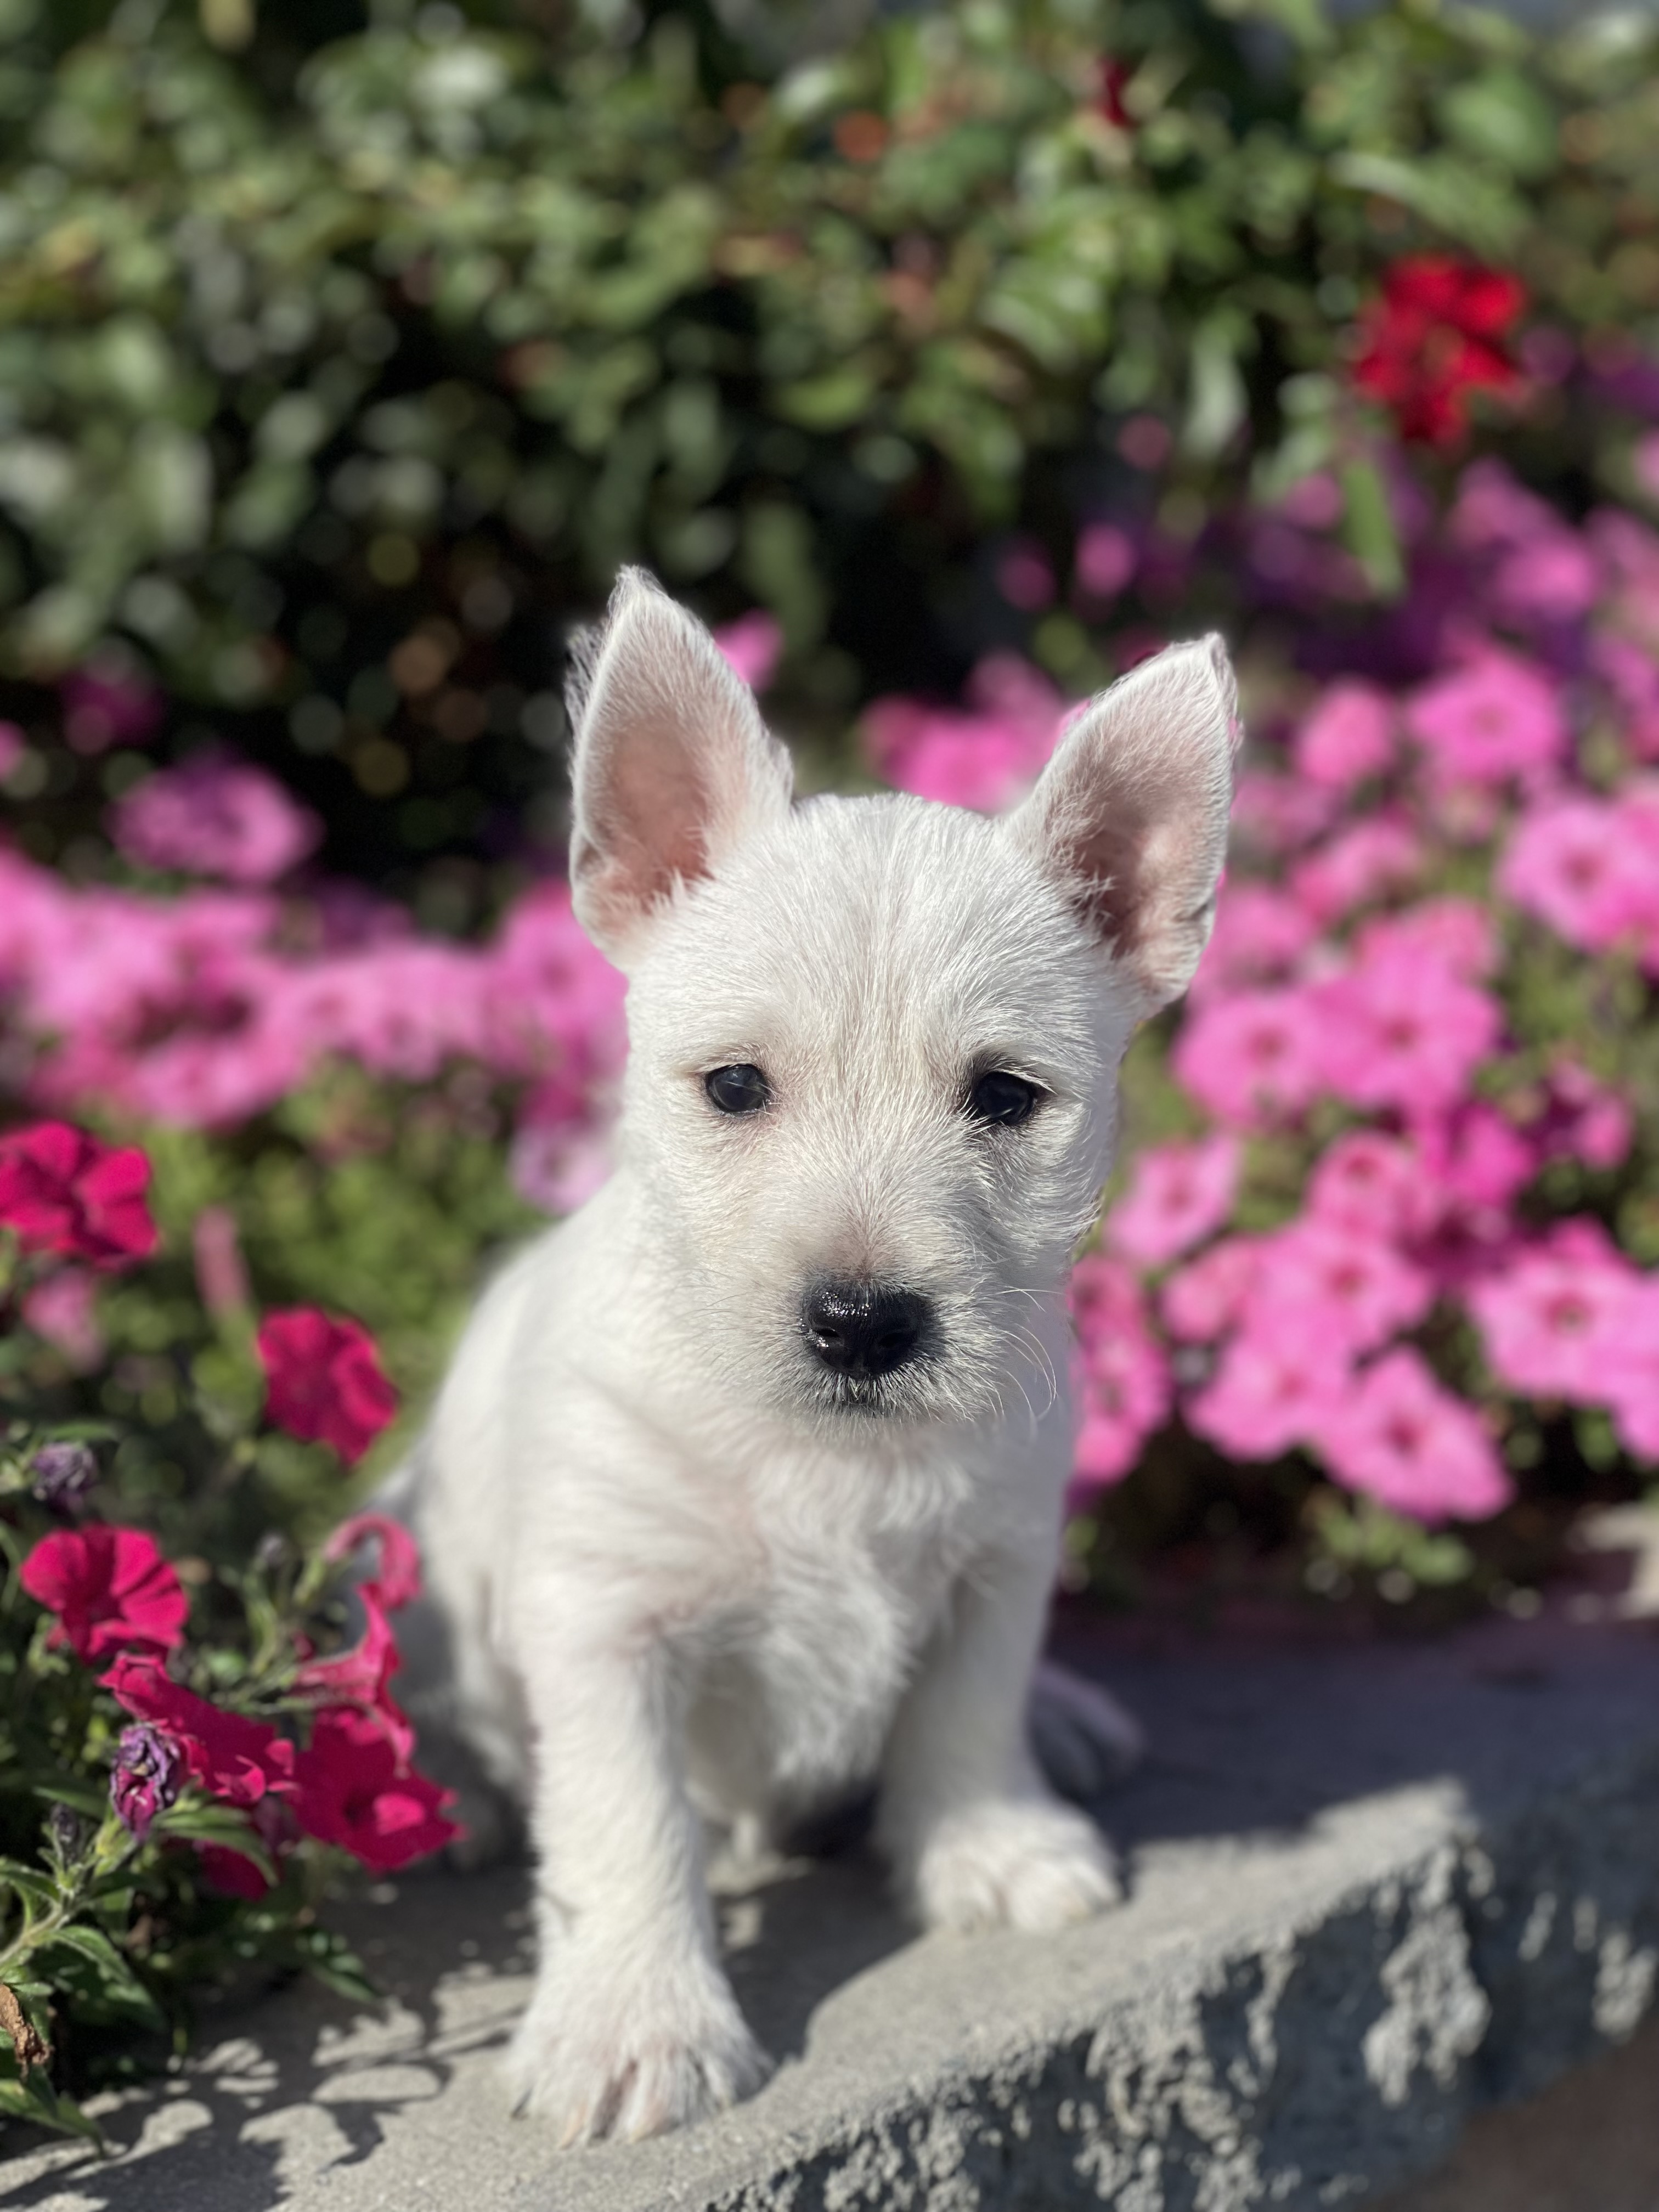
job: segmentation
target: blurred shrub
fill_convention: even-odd
[[[464,925],[489,893],[486,869],[558,844],[545,757],[562,742],[556,679],[563,624],[596,602],[619,560],[642,557],[715,617],[761,600],[784,625],[783,712],[809,741],[875,690],[951,690],[987,644],[1022,647],[1073,691],[1109,672],[1117,631],[1228,590],[1195,556],[1237,507],[1328,470],[1364,589],[1392,590],[1400,573],[1370,438],[1376,412],[1350,378],[1384,265],[1423,243],[1523,269],[1537,308],[1516,389],[1493,396],[1524,466],[1582,495],[1625,471],[1620,400],[1644,401],[1634,337],[1659,305],[1659,93],[1650,30],[1625,17],[1541,46],[1495,15],[1393,6],[1337,26],[1310,0],[1179,8],[1091,0],[988,0],[881,20],[840,50],[780,67],[697,10],[650,7],[624,38],[531,4],[255,7],[254,0],[7,0],[0,14],[0,655],[31,750],[9,781],[35,854],[99,866],[98,813],[163,752],[218,734],[277,767],[328,822],[331,864],[423,890],[433,920]],[[1158,547],[1127,592],[1083,554],[1103,520]]]

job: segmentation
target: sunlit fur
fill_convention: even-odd
[[[1025,1704],[1054,1568],[1071,1440],[1064,1280],[1111,1163],[1117,1065],[1136,1020],[1191,973],[1224,842],[1231,694],[1213,647],[1182,648],[1108,697],[1134,766],[1135,852],[1177,851],[1103,922],[1079,849],[1113,792],[1097,716],[1073,733],[1029,807],[1002,823],[902,797],[789,800],[787,763],[700,628],[639,578],[625,580],[579,697],[574,879],[584,921],[629,974],[629,1048],[617,1173],[586,1207],[520,1256],[483,1298],[398,1498],[416,1526],[454,1652],[453,1707],[495,1779],[525,1796],[538,1852],[542,1970],[509,2061],[520,2100],[574,2139],[671,2127],[746,2093],[764,2067],[718,1966],[702,1873],[701,1815],[744,1839],[866,1778],[880,1778],[879,1836],[921,1916],[943,1924],[1054,1927],[1115,1896],[1110,1855],[1091,1823],[1052,1798],[1026,1747]],[[921,1292],[935,1311],[918,1358],[878,1381],[848,1386],[816,1361],[799,1324],[803,1291],[826,1275]],[[1021,1127],[986,1126],[966,1110],[972,1079],[990,1066],[1026,1077],[1044,1096]],[[729,1062],[763,1069],[771,1097],[757,1113],[719,1113],[702,1078]]]

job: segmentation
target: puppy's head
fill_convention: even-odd
[[[654,1292],[667,1304],[678,1348],[747,1401],[806,1427],[981,1419],[1043,1363],[1032,1328],[1057,1295],[1111,1164],[1117,1066],[1135,1024],[1185,988],[1209,933],[1230,806],[1234,690],[1218,640],[1170,648],[1099,696],[1074,721],[1030,798],[1000,821],[905,797],[791,799],[790,763],[704,629],[638,572],[627,573],[576,671],[573,885],[583,927],[631,979],[622,1156],[653,1209]]]

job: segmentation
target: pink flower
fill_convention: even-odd
[[[267,1377],[267,1415],[275,1424],[303,1440],[328,1442],[348,1464],[353,1464],[395,1416],[398,1395],[381,1368],[374,1340],[355,1320],[331,1318],[313,1307],[269,1313],[258,1330],[258,1351]]]
[[[1425,857],[1419,839],[1401,821],[1381,814],[1353,824],[1301,861],[1291,874],[1294,897],[1314,920],[1322,926],[1409,884],[1422,872]]]
[[[154,1251],[158,1234],[144,1199],[151,1172],[146,1155],[136,1148],[112,1149],[83,1131],[62,1122],[39,1122],[0,1139],[0,1224],[14,1230],[25,1252],[43,1252],[82,1258],[104,1267],[118,1267]]]
[[[68,1267],[58,1269],[27,1290],[21,1304],[23,1318],[32,1330],[56,1350],[73,1372],[91,1373],[102,1364],[107,1343],[98,1317],[96,1285],[94,1277],[83,1269]]]
[[[24,1590],[58,1619],[51,1640],[67,1643],[82,1662],[94,1662],[124,1651],[167,1650],[182,1644],[190,1604],[176,1575],[151,1536],[141,1530],[90,1523],[77,1530],[57,1532],[40,1540],[24,1559],[18,1577]]]
[[[1316,783],[1288,775],[1246,769],[1237,780],[1232,820],[1244,843],[1269,856],[1285,855],[1305,846],[1329,829],[1338,814],[1338,797],[1334,792]]]
[[[1360,926],[1354,939],[1354,951],[1362,962],[1395,955],[1433,961],[1465,981],[1477,981],[1490,976],[1499,964],[1501,949],[1493,918],[1486,907],[1471,899],[1450,894],[1418,899],[1403,910],[1372,917]]]
[[[373,1541],[379,1548],[376,1576],[361,1584],[366,1595],[372,1592],[385,1610],[396,1611],[420,1596],[422,1585],[419,1549],[413,1534],[402,1522],[383,1513],[362,1512],[349,1516],[333,1531],[324,1547],[324,1558],[335,1564],[349,1559],[362,1544]]]
[[[1315,1163],[1307,1188],[1307,1214],[1362,1235],[1401,1243],[1416,1243],[1434,1227],[1442,1205],[1422,1154],[1409,1141],[1364,1129],[1338,1137]]]
[[[1261,1267],[1263,1238],[1235,1237],[1221,1241],[1168,1279],[1160,1291],[1160,1312],[1167,1329],[1177,1340],[1188,1343],[1210,1343],[1235,1327],[1243,1314]]]
[[[1438,791],[1497,784],[1516,776],[1534,778],[1559,762],[1567,750],[1570,734],[1553,685],[1530,662],[1486,644],[1462,668],[1419,689],[1407,702],[1407,726],[1424,752],[1431,788]]]
[[[1338,1334],[1311,1327],[1300,1316],[1290,1325],[1243,1329],[1227,1344],[1212,1381],[1187,1402],[1187,1425],[1231,1457],[1249,1460],[1276,1458],[1304,1441],[1320,1427],[1347,1388],[1350,1355]]]
[[[1424,1161],[1449,1207],[1474,1214],[1505,1214],[1512,1201],[1537,1173],[1540,1160],[1535,1148],[1506,1116],[1486,1103],[1474,1102],[1459,1109],[1449,1120],[1423,1133]]]
[[[1463,1297],[1480,1330],[1488,1362],[1499,1382],[1527,1396],[1561,1398],[1575,1403],[1604,1403],[1615,1372],[1615,1347],[1621,1340],[1626,1310],[1640,1278],[1593,1224],[1580,1224],[1587,1236],[1563,1240],[1559,1230],[1549,1243],[1510,1260],[1500,1273],[1468,1286]]]
[[[1173,1055],[1174,1072],[1187,1090],[1217,1120],[1237,1127],[1252,1128],[1294,1117],[1318,1095],[1322,1085],[1322,1054],[1319,1018],[1306,992],[1289,988],[1241,991],[1231,996],[1206,999],[1192,1010],[1177,1038]]]
[[[1454,1517],[1469,1520],[1488,1517],[1510,1502],[1513,1491],[1486,1428],[1475,1411],[1442,1387],[1418,1352],[1401,1347],[1375,1362],[1324,1412],[1313,1442],[1335,1480],[1390,1509],[1431,1523]]]
[[[1128,1188],[1112,1210],[1106,1224],[1106,1241],[1113,1250],[1146,1267],[1162,1267],[1207,1237],[1224,1221],[1232,1208],[1242,1155],[1237,1138],[1224,1134],[1191,1144],[1171,1144],[1144,1150],[1134,1158]]]
[[[1314,784],[1346,793],[1364,781],[1387,773],[1397,758],[1396,713],[1389,697],[1372,685],[1356,680],[1342,680],[1329,685],[1297,731],[1291,755],[1297,774]]]
[[[1628,938],[1644,938],[1659,927],[1659,874],[1654,851],[1641,820],[1604,802],[1577,797],[1552,797],[1535,804],[1519,822],[1497,869],[1497,886],[1516,904],[1540,917],[1569,943],[1589,951],[1602,951]]]
[[[1121,1479],[1133,1467],[1143,1440],[1168,1417],[1172,1395],[1167,1360],[1148,1328],[1144,1302],[1133,1274],[1117,1261],[1091,1254],[1076,1263],[1070,1297],[1077,1333],[1079,1426],[1074,1453],[1073,1495],[1085,1494]]]
[[[1282,981],[1289,975],[1316,937],[1316,925],[1311,915],[1289,893],[1261,883],[1226,883],[1218,901],[1215,925],[1188,994],[1192,1000],[1211,999],[1247,985]]]
[[[781,657],[784,642],[781,627],[775,617],[762,610],[753,610],[714,633],[714,643],[740,680],[759,692],[767,688]]]
[[[1466,1097],[1475,1070],[1497,1046],[1504,1027],[1499,1006],[1486,993],[1464,982],[1443,963],[1389,950],[1360,959],[1350,971],[1320,988],[1326,1027],[1320,1046],[1323,1076],[1332,1091],[1349,1103],[1364,1108],[1390,1108],[1418,1115],[1445,1111]]]
[[[210,754],[149,777],[121,799],[113,811],[112,830],[119,850],[138,865],[255,885],[276,881],[313,849],[323,833],[318,817],[295,804],[283,786],[260,769]]]
[[[1104,602],[1115,598],[1132,580],[1139,560],[1135,543],[1124,530],[1111,523],[1097,522],[1086,525],[1077,538],[1073,556],[1073,574],[1079,588],[1091,599]]]
[[[1434,1285],[1426,1274],[1382,1241],[1315,1215],[1304,1217],[1265,1242],[1243,1321],[1245,1333],[1265,1335],[1270,1329],[1314,1339],[1327,1332],[1355,1356],[1370,1351],[1423,1319],[1433,1301]]]
[[[1593,1170],[1606,1170],[1620,1165],[1628,1155],[1634,1133],[1634,1117],[1626,1100],[1574,1062],[1564,1060],[1553,1068],[1547,1079],[1544,1112],[1529,1133],[1548,1158],[1573,1158]]]
[[[897,788],[949,804],[998,812],[1033,782],[1054,749],[1061,722],[1061,702],[1042,678],[1012,655],[994,655],[980,665],[969,684],[970,713],[934,708],[908,699],[879,699],[867,709],[862,725],[863,750],[874,771]]]

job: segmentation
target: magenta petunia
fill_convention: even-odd
[[[382,1370],[374,1340],[356,1321],[332,1317],[314,1308],[298,1308],[268,1314],[258,1330],[258,1351],[267,1377],[266,1414],[279,1426],[302,1440],[327,1442],[348,1464],[354,1463],[396,1415],[397,1393]]]
[[[1486,1519],[1510,1502],[1514,1492],[1487,1427],[1475,1410],[1443,1387],[1418,1352],[1404,1346],[1376,1361],[1323,1413],[1312,1440],[1335,1480],[1389,1509],[1431,1523],[1451,1519]]]
[[[27,1593],[58,1617],[52,1639],[66,1642],[82,1661],[95,1662],[127,1650],[164,1651],[182,1644],[190,1602],[176,1573],[150,1535],[141,1530],[91,1523],[79,1529],[58,1531],[39,1540],[22,1563],[19,1579]]]
[[[145,1199],[151,1170],[146,1154],[136,1148],[113,1148],[64,1121],[43,1121],[0,1137],[0,1224],[14,1230],[24,1250],[82,1259],[101,1267],[116,1268],[148,1255],[155,1247],[158,1234]]]

